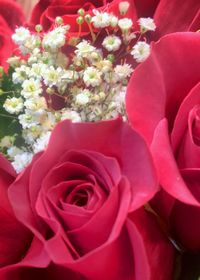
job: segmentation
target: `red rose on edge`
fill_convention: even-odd
[[[107,279],[112,280],[124,280],[128,279],[143,280],[157,279],[162,280],[171,280],[173,253],[171,246],[160,231],[156,222],[149,212],[145,212],[141,207],[157,192],[157,183],[151,158],[147,148],[142,138],[120,119],[96,123],[78,123],[74,124],[69,121],[64,121],[56,126],[52,134],[47,150],[34,161],[16,180],[9,189],[9,197],[15,213],[19,220],[33,232],[35,237],[42,241],[45,249],[53,263],[64,269],[71,269],[76,273],[80,273],[80,279],[97,280]],[[63,270],[63,277],[66,276]]]
[[[11,36],[14,31],[16,27],[22,25],[24,21],[24,15],[22,9],[19,4],[11,0],[0,0],[0,65],[4,67],[7,67],[7,62],[6,64],[7,59],[11,56],[15,47],[12,41]]]
[[[174,236],[179,238],[182,244],[191,249],[200,249],[200,182],[200,91],[200,73],[199,69],[200,61],[200,35],[197,33],[179,33],[166,36],[153,46],[150,57],[136,70],[128,87],[127,100],[127,109],[130,120],[135,128],[142,134],[150,145],[160,178],[160,183],[164,191],[161,191],[154,203],[159,210],[168,220]]]

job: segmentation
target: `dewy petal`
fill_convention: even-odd
[[[199,82],[200,78],[199,63],[200,65],[200,42],[198,33],[191,33],[178,33],[167,35],[158,42],[153,45],[149,58],[136,69],[128,85],[126,103],[127,111],[130,121],[135,129],[139,131],[144,136],[148,143],[151,143],[154,130],[160,120],[166,116],[168,118],[170,131],[172,128],[174,119],[180,104],[194,86]]]

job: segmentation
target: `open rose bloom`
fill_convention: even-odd
[[[31,232],[27,233],[22,226],[21,232],[24,236],[25,249],[20,243],[14,245],[15,250],[10,256],[6,254],[10,249],[10,238],[16,235],[12,232],[7,231],[7,238],[0,239],[0,246],[6,246],[2,255],[0,273],[1,279],[33,279],[38,276],[47,279],[63,279],[58,275],[71,279],[78,279],[99,280],[104,278],[116,280],[127,279],[145,280],[149,279],[170,280],[172,275],[173,263],[173,248],[162,232],[153,214],[147,211],[142,207],[156,193],[158,186],[151,157],[144,140],[126,124],[120,118],[116,120],[91,124],[73,124],[69,121],[62,122],[54,130],[48,147],[46,151],[37,155],[32,162],[16,179],[9,187],[10,182],[2,184],[6,202],[3,206],[6,212],[8,203],[12,205],[16,218],[16,226],[23,224]],[[1,162],[3,169],[5,163]]]
[[[199,194],[200,156],[200,141],[200,74],[199,70],[200,56],[199,50],[200,44],[200,37],[198,33],[176,33],[178,34],[168,35],[153,46],[151,54],[147,61],[137,69],[129,85],[127,97],[127,109],[131,123],[145,138],[151,147],[152,152],[159,176],[159,179],[162,189],[151,204],[167,219],[172,236],[185,247],[194,250],[200,250],[200,198]]]

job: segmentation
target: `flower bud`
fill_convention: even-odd
[[[128,10],[130,5],[129,2],[125,1],[121,2],[119,4],[119,11],[121,15],[125,15],[126,14]]]
[[[76,20],[77,24],[82,25],[84,21],[84,18],[81,16],[79,16]]]

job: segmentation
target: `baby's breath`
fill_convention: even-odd
[[[93,14],[89,14],[83,9],[78,9],[77,22],[79,33],[77,37],[68,36],[69,25],[65,25],[62,17],[56,17],[54,28],[46,34],[40,24],[35,27],[36,32],[32,32],[26,28],[18,27],[12,37],[22,56],[8,58],[8,62],[13,69],[12,80],[13,85],[17,87],[17,91],[9,95],[5,100],[3,106],[7,113],[12,115],[21,124],[21,134],[24,144],[19,147],[15,146],[15,135],[0,139],[0,148],[3,152],[7,149],[6,153],[18,173],[31,161],[34,154],[46,148],[51,132],[57,123],[65,119],[69,119],[73,122],[89,121],[93,122],[113,118],[120,114],[126,120],[125,105],[125,96],[127,83],[134,70],[132,65],[144,61],[149,55],[150,47],[145,36],[146,32],[155,30],[155,24],[152,18],[142,18],[138,20],[139,26],[126,16],[129,9],[129,2],[123,1],[119,3],[120,17],[106,11],[93,10]],[[80,38],[81,29],[83,24],[88,25],[90,36],[85,39]]]

